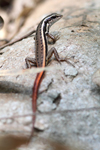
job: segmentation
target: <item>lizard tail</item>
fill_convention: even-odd
[[[32,123],[32,129],[30,137],[30,140],[32,138],[34,131],[34,126],[36,117],[37,103],[38,89],[39,91],[40,84],[43,78],[44,72],[43,70],[42,72],[38,73],[35,80],[33,88],[32,99],[32,108],[33,112]]]

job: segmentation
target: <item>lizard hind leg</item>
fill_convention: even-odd
[[[66,62],[74,67],[75,66],[66,59],[68,58],[60,58],[58,53],[56,49],[57,48],[52,47],[48,52],[48,54],[46,58],[46,61],[47,65],[53,54],[54,54],[55,57],[58,62],[61,63],[61,61],[65,61]]]
[[[26,62],[26,66],[27,68],[31,68],[33,65],[31,64],[34,64],[34,66],[38,66],[36,64],[36,59],[34,58],[26,57],[25,62]]]

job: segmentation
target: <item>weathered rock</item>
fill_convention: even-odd
[[[32,22],[32,18],[34,27],[44,16],[53,12],[58,12],[63,14],[63,18],[53,25],[50,31],[58,31],[60,39],[53,45],[49,45],[49,49],[52,47],[56,47],[60,57],[73,58],[71,61],[75,67],[73,70],[72,66],[63,61],[60,65],[57,61],[52,60],[49,65],[56,68],[46,72],[40,88],[37,103],[37,107],[40,112],[37,116],[37,121],[35,126],[43,132],[37,133],[39,136],[47,138],[53,138],[66,143],[73,144],[73,140],[78,143],[82,143],[87,147],[84,149],[93,150],[100,150],[100,109],[96,109],[96,107],[100,107],[100,90],[95,89],[95,87],[91,79],[93,74],[100,66],[100,22],[99,24],[100,16],[100,4],[99,0],[92,1],[84,0],[80,1],[74,0],[73,1],[67,0],[62,1],[60,0],[48,0],[41,4],[36,8],[34,12],[28,20]],[[27,75],[0,77],[0,118],[6,116],[15,116],[27,114],[32,114],[32,100],[31,96],[33,84],[35,79],[35,75],[31,74],[27,74]],[[35,42],[32,36],[17,43],[3,49],[2,52],[4,52],[0,57],[0,63],[1,69],[21,69],[25,68],[25,59],[27,56],[35,58]],[[25,134],[30,134],[31,130],[31,125],[30,120],[24,120],[24,116],[20,119],[18,118],[13,119],[12,123],[6,120],[0,124],[0,131],[10,131],[22,132]],[[59,102],[58,104],[54,103],[57,93],[60,94]],[[37,145],[34,141],[34,149],[40,149],[35,146],[40,144],[40,140],[37,140]],[[30,144],[30,149],[33,149],[33,143]],[[45,147],[45,144],[41,144],[41,149]],[[55,69],[58,67],[59,65],[59,69]],[[34,140],[36,139],[34,136]]]

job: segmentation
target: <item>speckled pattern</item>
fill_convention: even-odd
[[[82,6],[80,1],[78,5],[72,6],[74,5],[65,2],[65,5],[60,6],[59,12],[63,14],[63,18],[51,28],[50,32],[57,31],[59,34],[60,39],[53,45],[49,45],[49,49],[54,46],[57,50],[60,56],[61,57],[72,58],[68,60],[76,67],[74,67],[67,63],[63,61],[60,65],[56,60],[51,61],[49,65],[56,68],[51,71],[46,72],[45,77],[42,82],[41,86],[39,90],[39,94],[37,102],[39,114],[38,113],[35,126],[39,131],[37,135],[45,138],[49,138],[56,139],[64,143],[68,143],[73,145],[74,141],[76,143],[82,143],[83,147],[86,146],[85,149],[92,150],[100,150],[100,109],[87,109],[89,108],[100,107],[100,88],[96,84],[92,82],[92,76],[96,70],[100,68],[100,4],[98,0],[92,1],[86,1],[82,1]],[[31,105],[31,97],[33,82],[34,84],[35,75],[31,74],[26,75],[4,77],[0,77],[0,117],[21,115],[26,114],[32,114]],[[33,37],[30,37],[4,49],[5,53],[0,56],[0,63],[1,69],[21,69],[25,68],[25,59],[27,56],[31,57],[35,57],[35,49]],[[29,135],[31,130],[31,116],[26,117],[10,119],[4,119],[0,121],[0,132],[5,131],[12,132],[25,133]],[[34,150],[40,148],[45,149],[45,145],[40,143],[40,147],[36,146],[41,141],[34,137],[33,142],[25,149],[32,149],[34,142]],[[56,70],[59,65],[62,68]]]

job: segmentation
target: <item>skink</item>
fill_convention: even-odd
[[[35,59],[27,57],[25,60],[26,62],[27,67],[31,67],[31,63],[33,63],[38,67],[45,67],[48,63],[49,60],[53,54],[53,52],[56,58],[59,62],[62,61],[66,61],[65,59],[61,59],[58,54],[55,48],[53,47],[48,53],[48,43],[47,36],[53,40],[54,42],[56,41],[55,37],[54,37],[49,33],[49,29],[51,26],[52,25],[62,17],[62,15],[56,13],[52,13],[54,14],[51,14],[44,18],[39,24],[36,31],[35,40],[36,51],[35,55]],[[32,109],[34,114],[36,113],[36,107],[37,107],[36,103],[38,94],[38,90],[41,82],[43,78],[44,72],[45,71],[41,71],[41,72],[37,74],[34,84],[33,88],[32,99]],[[33,126],[31,136],[32,137],[34,129],[35,118],[35,114],[34,116],[33,114]]]

